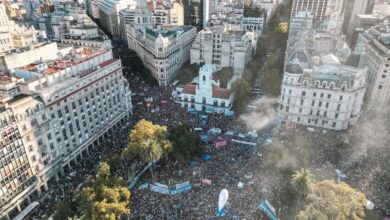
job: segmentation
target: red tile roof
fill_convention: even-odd
[[[213,87],[212,97],[214,98],[223,99],[229,99],[231,95],[231,90],[223,88]]]
[[[192,84],[188,84],[183,87],[182,93],[195,95],[196,91],[196,85]]]

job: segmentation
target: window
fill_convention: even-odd
[[[286,112],[289,112],[289,106],[286,106]]]
[[[327,111],[324,112],[324,117],[327,117]]]
[[[340,96],[339,99],[341,102],[343,98],[343,96]]]
[[[301,101],[300,105],[303,105],[304,101],[302,98]]]
[[[320,108],[322,106],[322,102],[320,100],[319,105]]]
[[[322,94],[321,92],[320,97],[323,98],[324,96],[323,92]]]
[[[289,90],[289,94],[292,94],[292,90]]]
[[[297,122],[300,122],[300,117],[297,117]]]
[[[332,127],[335,128],[336,126],[336,122],[333,122]]]
[[[311,116],[313,114],[313,110],[311,108],[310,113]]]
[[[288,104],[290,104],[290,98],[288,98]]]
[[[339,114],[337,112],[335,115],[335,119],[338,119]]]
[[[326,103],[326,106],[324,107],[328,108],[329,107],[329,103]]]
[[[302,113],[302,108],[299,108],[299,113]]]
[[[382,78],[386,78],[386,75],[384,74],[383,73]]]
[[[304,91],[302,91],[302,96],[305,96],[306,92]]]
[[[316,115],[319,116],[320,116],[320,111],[318,109]]]
[[[383,86],[381,84],[380,86],[379,84],[378,89],[381,90]]]
[[[337,111],[340,111],[341,105],[342,104],[338,104],[337,109]]]
[[[328,94],[327,98],[330,99],[331,98],[331,94]]]
[[[313,92],[313,97],[316,97],[316,92]]]
[[[311,107],[312,106],[316,105],[315,104],[315,101],[313,99]]]

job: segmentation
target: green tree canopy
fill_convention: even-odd
[[[298,194],[302,196],[306,196],[313,188],[315,179],[314,175],[312,174],[310,170],[303,168],[299,169],[301,170],[296,170],[292,176],[291,179],[291,184],[294,189]]]
[[[280,93],[282,77],[278,69],[266,69],[263,73],[263,74],[260,81],[262,90],[263,91],[265,95],[272,96],[278,96]]]
[[[68,203],[67,203],[60,201],[55,206],[55,213],[53,217],[54,220],[60,220],[67,219],[67,218],[72,216],[73,215]]]
[[[307,196],[308,201],[303,210],[298,213],[297,219],[302,220],[318,220],[316,219],[325,220],[329,219],[348,220],[352,219],[355,220],[362,220],[365,216],[364,204],[366,204],[367,200],[366,196],[362,193],[351,187],[345,183],[336,184],[333,180],[323,180],[315,184],[313,190]]]
[[[97,175],[96,181],[91,181],[88,186],[83,189],[81,195],[78,208],[80,212],[84,215],[86,219],[97,220],[117,220],[125,218],[130,216],[129,201],[131,194],[127,187],[123,186],[123,181],[120,179],[115,179],[111,178],[110,173],[110,168],[107,163],[103,162],[98,165],[97,170]]]
[[[127,151],[129,151],[136,155],[139,155],[141,159],[145,162],[149,162],[160,159],[160,157],[165,155],[172,150],[172,146],[171,142],[167,139],[168,135],[167,127],[165,126],[154,125],[153,123],[143,119],[138,122],[130,132],[130,139]]]
[[[110,168],[110,167],[107,162],[100,162],[97,167],[96,170],[96,176],[101,179],[107,180],[110,176],[111,175]]]
[[[232,83],[232,90],[234,93],[234,104],[233,102],[234,107],[236,110],[240,110],[244,109],[247,102],[248,102],[251,91],[251,87],[249,83],[246,80],[242,79],[238,79]]]
[[[180,162],[184,163],[193,158],[202,155],[204,149],[201,145],[201,143],[197,135],[192,131],[190,126],[186,124],[181,124],[176,127],[170,132],[169,139],[172,143],[173,149],[172,154],[175,159]]]

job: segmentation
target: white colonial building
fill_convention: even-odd
[[[227,88],[221,88],[219,81],[214,81],[212,67],[206,64],[201,67],[199,71],[199,76],[198,83],[194,84],[190,83],[180,88],[177,88],[177,93],[176,101],[181,104],[182,107],[190,108],[194,109],[198,111],[205,111],[212,112],[225,113],[230,112],[233,102],[233,94],[228,83]]]
[[[340,64],[336,57],[331,55],[322,58],[320,63],[311,67],[303,68],[300,62],[307,62],[308,59],[303,52],[297,52],[291,56],[285,69],[281,89],[281,94],[278,100],[279,105],[278,110],[278,114],[282,121],[289,123],[290,122],[311,126],[340,130],[345,129],[350,125],[355,123],[360,115],[362,105],[366,87],[366,69],[349,66]]]
[[[215,27],[208,28],[199,32],[191,47],[191,64],[195,63],[200,64],[204,63],[209,64],[213,64],[218,69],[226,67],[233,67],[236,76],[240,76],[244,71],[247,63],[251,60],[256,48],[257,36],[251,32],[241,31],[232,31],[226,30],[226,26],[213,26]]]

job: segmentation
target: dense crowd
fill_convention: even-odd
[[[181,123],[186,123],[195,128],[203,128],[203,133],[213,128],[221,128],[221,134],[216,135],[230,138],[227,146],[217,150],[209,143],[206,148],[206,153],[211,156],[209,160],[198,158],[190,164],[180,164],[171,160],[163,159],[156,165],[155,176],[156,182],[171,186],[189,180],[193,187],[189,192],[172,196],[164,195],[154,192],[149,189],[139,189],[140,183],[153,183],[148,171],[132,191],[131,203],[132,219],[212,219],[215,213],[219,191],[225,188],[229,190],[230,197],[226,207],[229,216],[233,219],[258,219],[261,214],[258,206],[261,199],[269,199],[277,209],[278,213],[289,212],[289,207],[284,206],[278,197],[283,193],[281,189],[282,181],[281,176],[267,170],[263,163],[263,150],[267,147],[263,142],[271,136],[272,127],[267,127],[260,131],[258,140],[249,140],[258,142],[258,146],[232,143],[231,138],[224,135],[228,131],[244,132],[246,128],[245,124],[238,116],[228,117],[221,114],[211,113],[207,114],[207,119],[200,116],[207,113],[193,113],[175,103],[172,95],[173,87],[162,87],[152,86],[144,82],[138,75],[130,73],[127,77],[130,83],[132,93],[133,113],[126,125],[114,132],[103,141],[98,148],[90,152],[88,158],[77,164],[66,177],[62,178],[49,187],[49,192],[42,198],[38,211],[34,216],[40,218],[52,212],[54,204],[59,201],[65,201],[75,205],[71,201],[75,192],[80,189],[81,183],[94,175],[94,168],[98,162],[115,153],[119,153],[127,146],[128,138],[128,133],[136,122],[141,119],[146,119],[160,125],[165,125],[172,128]],[[334,169],[339,168],[344,170],[349,176],[353,186],[365,187],[356,178],[356,174],[352,174],[351,166],[338,163],[341,153],[330,140],[333,134],[334,140],[345,140],[344,135],[330,132],[326,134],[319,130],[312,132],[308,131],[304,128],[297,128],[295,134],[313,140],[316,146],[322,146],[311,163],[312,167],[319,178],[332,178]],[[111,170],[114,176],[121,176],[129,182],[133,176],[129,173],[129,166],[133,174],[140,168],[131,163],[124,164],[123,160],[119,168]],[[383,209],[389,201],[385,202],[374,195],[372,199]],[[201,185],[201,179],[207,179],[211,181],[211,186]],[[332,164],[325,170],[324,164]],[[279,135],[273,135],[275,140]],[[71,207],[74,211],[77,207]]]

